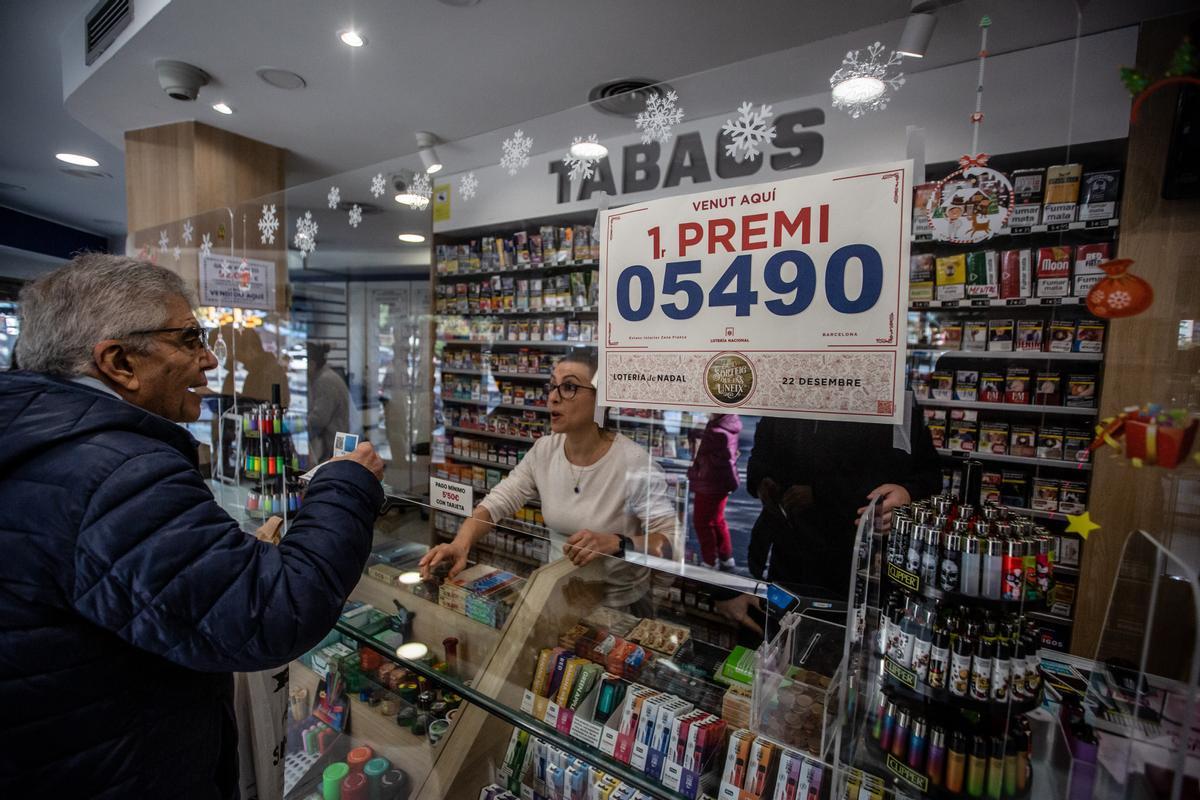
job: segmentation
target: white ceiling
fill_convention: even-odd
[[[95,0],[40,0],[36,3],[0,2],[0,61],[5,79],[0,87],[9,122],[0,129],[0,181],[25,185],[26,192],[0,192],[0,202],[100,233],[123,231],[124,205],[120,148],[124,131],[192,118],[289,149],[288,183],[293,185],[375,164],[415,152],[414,130],[427,129],[454,143],[442,149],[445,160],[480,158],[466,140],[581,105],[594,84],[618,77],[645,76],[688,87],[689,118],[719,112],[748,88],[765,101],[819,92],[846,49],[879,40],[894,45],[909,5],[907,0],[765,0],[731,3],[726,0],[484,0],[472,8],[454,8],[432,0],[361,0],[339,3],[310,0],[174,0],[166,4],[66,97],[64,110],[60,47],[83,47],[73,36],[58,38]],[[929,59],[904,63],[908,73],[975,58],[979,17],[987,12],[993,20],[989,49],[1004,52],[1069,38],[1076,33],[1076,0],[968,0],[940,11]],[[1086,34],[1193,7],[1187,0],[1079,0],[1084,8],[1079,27]],[[214,80],[195,104],[180,103],[161,93],[152,65],[159,57],[188,61],[208,71]],[[114,179],[88,182],[60,174],[52,156],[59,149],[83,150],[96,156]],[[292,92],[270,88],[253,74],[262,65],[288,68],[306,77],[308,88]],[[366,34],[369,46],[355,51],[337,42],[336,31],[352,25]],[[594,116],[597,129],[613,123],[594,111],[576,109],[572,121]],[[237,108],[237,114],[225,118],[209,108],[220,98]]]

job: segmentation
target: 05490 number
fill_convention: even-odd
[[[879,301],[883,284],[883,264],[879,253],[867,244],[850,244],[837,249],[829,258],[824,273],[824,294],[829,305],[840,314],[855,314],[868,311]],[[800,250],[784,250],[774,254],[766,263],[762,277],[764,286],[776,296],[762,303],[769,312],[778,316],[794,316],[806,310],[815,298],[818,282],[817,269],[810,256]],[[675,298],[670,302],[663,302],[657,306],[670,320],[686,320],[695,317],[705,306],[706,294],[700,283],[687,277],[702,274],[701,260],[667,262],[663,273],[662,296]],[[707,306],[712,307],[733,307],[737,317],[749,316],[753,307],[759,303],[759,292],[751,288],[752,255],[744,254],[737,256],[707,293]],[[617,309],[622,318],[631,322],[645,321],[655,310],[656,290],[654,274],[645,265],[635,264],[623,269],[618,276],[616,290]],[[861,272],[861,288],[857,298],[847,297],[845,275],[855,261]]]

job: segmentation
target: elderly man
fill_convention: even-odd
[[[23,371],[0,374],[0,703],[0,796],[119,798],[146,797],[233,798],[238,795],[232,671],[261,670],[286,663],[317,643],[332,627],[368,556],[376,512],[382,502],[382,463],[369,444],[322,468],[310,485],[303,509],[278,547],[255,540],[215,503],[198,470],[195,443],[178,423],[198,418],[201,399],[193,392],[216,363],[178,276],[151,264],[113,256],[85,255],[26,287],[21,296],[23,324],[18,350]]]

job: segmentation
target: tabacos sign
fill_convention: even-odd
[[[732,139],[719,125],[706,141],[700,130],[679,134],[665,147],[656,142],[627,144],[620,149],[619,177],[608,156],[596,162],[592,176],[578,182],[573,197],[569,166],[559,158],[549,162],[548,172],[556,178],[557,204],[589,200],[597,192],[604,191],[613,197],[676,187],[686,178],[697,186],[713,182],[745,178],[763,172],[781,172],[817,165],[823,154],[823,135],[812,129],[825,123],[825,112],[818,107],[781,114],[775,121],[776,137],[764,147],[760,157],[739,162],[726,151]]]

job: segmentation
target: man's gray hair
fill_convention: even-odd
[[[16,355],[21,368],[66,377],[87,374],[93,363],[93,347],[102,340],[125,338],[133,331],[157,329],[166,325],[169,317],[168,302],[176,296],[190,302],[188,287],[180,276],[160,266],[127,257],[94,253],[79,254],[66,265],[25,286],[20,293],[21,330]],[[135,339],[128,343],[133,350],[144,347],[146,342]]]

